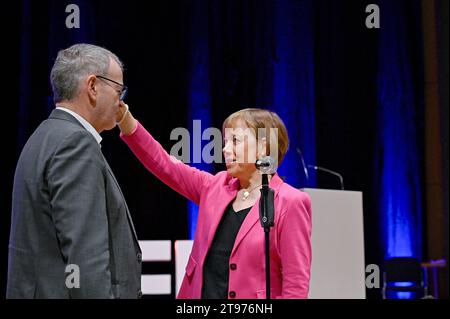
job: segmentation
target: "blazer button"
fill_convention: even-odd
[[[142,293],[142,292],[139,288],[137,295],[138,299],[141,299],[143,294]]]
[[[236,293],[234,291],[230,291],[229,293],[229,297],[231,298],[235,298],[236,297]]]
[[[236,270],[237,266],[235,263],[231,263],[233,264],[230,264],[230,269],[232,270]]]
[[[140,264],[142,261],[142,255],[143,254],[139,253],[137,255],[137,260]]]

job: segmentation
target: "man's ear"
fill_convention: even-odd
[[[98,82],[96,77],[94,76],[96,75],[90,75],[86,80],[87,92],[89,99],[92,105],[95,107],[97,99],[97,93],[98,95],[97,86]]]

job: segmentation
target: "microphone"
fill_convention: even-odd
[[[305,163],[303,155],[300,149],[301,148],[296,148],[296,150],[299,155],[301,159],[303,168],[308,185],[309,183],[309,175],[307,167]]]
[[[336,176],[339,178],[341,187],[341,190],[344,190],[344,186],[343,177],[342,175],[334,171],[330,170],[329,169],[318,166],[313,165],[309,165],[306,167],[312,168],[316,170],[323,171]]]
[[[256,159],[255,165],[258,170],[263,174],[273,174],[275,173],[277,169],[275,160],[271,157],[269,156],[265,156],[261,158],[257,160]]]

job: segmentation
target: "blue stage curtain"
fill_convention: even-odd
[[[381,233],[384,258],[410,256],[422,258],[422,192],[421,131],[422,123],[421,112],[422,104],[414,87],[413,78],[412,52],[408,39],[411,33],[418,30],[408,30],[405,11],[408,7],[405,1],[380,1],[381,23],[378,56],[379,61],[378,70],[378,96],[377,140],[375,154],[375,171],[376,197],[379,204],[378,213],[381,220]],[[416,23],[420,26],[420,18]]]
[[[276,50],[274,64],[273,89],[273,108],[286,124],[290,139],[289,150],[279,170],[279,174],[285,178],[287,182],[296,187],[316,187],[315,172],[309,171],[309,180],[307,180],[298,150],[303,154],[306,165],[316,163],[315,103],[314,80],[314,34],[313,21],[314,15],[312,1],[303,0],[299,1],[283,0],[276,3],[275,10],[276,21],[275,26],[275,44]]]
[[[312,164],[316,162],[314,95],[314,36],[313,19],[314,15],[312,1],[281,1],[275,3],[271,1],[254,1],[244,2],[234,1],[224,2],[214,1],[210,2],[196,1],[189,6],[189,53],[188,90],[189,122],[191,137],[193,134],[192,121],[200,118],[203,131],[213,123],[220,128],[223,120],[232,112],[247,107],[268,108],[278,113],[285,123],[289,132],[290,144],[289,150],[279,170],[279,174],[289,183],[295,187],[316,187],[315,173],[310,171],[308,181],[297,149],[302,151],[306,163]],[[188,206],[190,238],[194,236],[198,211],[197,206],[191,202]],[[214,167],[205,163],[190,164],[203,170],[212,171]]]
[[[290,149],[278,173],[295,187],[316,187],[315,173],[309,170],[310,180],[306,180],[297,147],[302,151],[306,164],[322,164],[343,173],[350,188],[363,191],[365,200],[365,221],[380,221],[384,244],[378,243],[379,237],[369,234],[374,225],[366,223],[366,247],[384,247],[384,257],[405,255],[422,256],[422,153],[420,137],[423,131],[420,95],[420,65],[410,58],[421,44],[419,34],[421,16],[412,10],[421,2],[417,0],[380,1],[381,30],[365,29],[364,1],[260,0],[239,1],[200,0],[170,3],[159,1],[152,2],[152,11],[140,10],[138,2],[120,5],[105,1],[73,0],[80,7],[81,29],[65,28],[65,8],[69,3],[53,0],[45,2],[22,0],[18,6],[20,38],[14,52],[18,60],[19,80],[14,83],[19,108],[7,108],[18,124],[13,139],[17,141],[15,154],[9,156],[14,162],[27,139],[53,107],[48,74],[58,51],[80,41],[103,45],[123,58],[127,66],[126,81],[131,84],[130,105],[135,101],[136,115],[163,143],[175,120],[192,129],[193,119],[201,120],[202,129],[212,126],[220,128],[223,120],[231,113],[246,106],[274,109],[286,123],[291,141]],[[165,220],[167,211],[179,211],[186,218],[186,208],[171,200],[173,194],[152,195],[148,185],[142,185],[121,166],[121,161],[129,161],[129,151],[118,144],[116,134],[104,132],[103,150],[117,173],[138,221],[141,234],[166,234],[178,238],[180,230],[188,229],[191,239],[196,226],[197,208],[189,204],[189,227],[182,218],[157,231],[147,228],[155,220]],[[368,65],[379,59],[377,94],[372,93],[375,72]],[[366,116],[363,107],[372,112],[375,98],[378,103],[378,117]],[[204,163],[190,163],[198,168],[213,172],[212,165]],[[376,120],[377,146],[363,135],[373,134]],[[376,164],[372,181],[370,169],[372,159]],[[167,116],[167,107],[177,111]],[[224,169],[223,165],[215,165],[215,170]],[[378,49],[374,37],[379,34]]]
[[[87,0],[78,0],[69,2],[78,6],[80,10],[80,28],[67,29],[65,21],[70,14],[65,12],[68,3],[54,0],[42,2],[23,0],[21,8],[22,14],[20,49],[20,87],[18,118],[18,151],[20,151],[31,133],[43,118],[46,118],[54,107],[49,77],[50,71],[59,50],[76,43],[90,43],[93,39],[95,20],[93,16],[92,8]],[[47,74],[47,85],[42,83],[41,74]]]
[[[211,113],[211,107],[209,69],[209,39],[208,16],[208,1],[202,0],[192,3],[189,19],[189,38],[188,85],[188,124],[191,137],[190,165],[204,171],[212,172],[214,167],[212,163],[205,163],[202,157],[202,153],[194,152],[194,143],[201,139],[201,146],[200,151],[202,151],[204,146],[209,143],[209,140],[202,140],[202,135],[203,131],[212,126]],[[198,212],[198,206],[194,203],[190,201],[188,207],[189,238],[193,240],[197,224]],[[194,121],[200,120],[201,130],[197,137],[193,125]],[[220,143],[223,141],[214,141]]]

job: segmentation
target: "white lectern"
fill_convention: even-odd
[[[311,197],[313,227],[312,232],[312,264],[309,299],[365,299],[365,271],[364,248],[363,215],[362,193],[355,191],[327,190],[322,189],[304,189]]]

